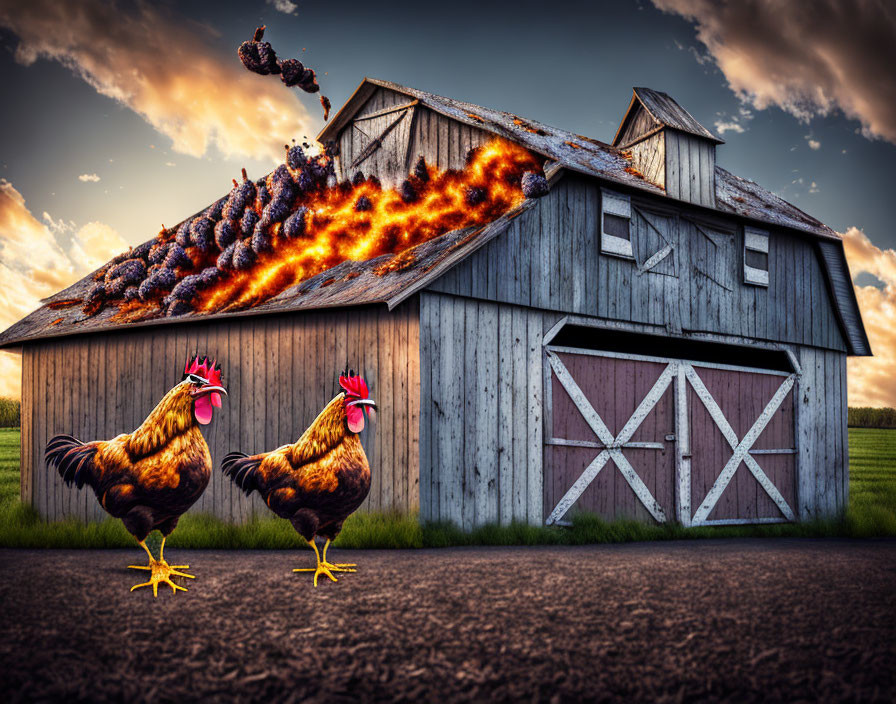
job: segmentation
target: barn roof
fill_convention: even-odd
[[[657,91],[644,87],[635,87],[630,105],[620,125],[612,144],[617,145],[619,136],[628,118],[636,108],[640,104],[660,126],[664,126],[701,137],[720,144],[725,142],[717,137],[701,124],[669,95],[663,92]]]
[[[77,299],[78,305],[94,282],[91,275],[46,300],[44,305],[0,334],[0,347],[8,347],[27,341],[76,334],[200,320],[209,320],[299,310],[379,304],[385,304],[391,309],[440,276],[459,261],[470,255],[505,230],[512,221],[534,206],[536,201],[528,200],[495,220],[483,226],[455,230],[397,254],[385,255],[363,262],[347,261],[286,289],[276,296],[247,310],[212,314],[194,313],[135,322],[119,322],[115,320],[117,308],[107,307],[95,315],[89,316],[82,312],[80,305],[66,306],[66,301]]]
[[[399,255],[388,255],[366,262],[346,262],[286,290],[250,310],[212,314],[190,313],[181,316],[126,323],[114,321],[116,310],[108,308],[91,317],[82,313],[79,305],[65,307],[68,300],[82,298],[93,283],[93,274],[45,300],[42,307],[0,333],[0,348],[14,346],[24,341],[101,330],[165,324],[302,309],[383,303],[392,307],[422,288],[505,229],[507,223],[533,205],[535,201],[528,201],[488,225],[448,233]],[[509,113],[451,99],[382,80],[366,78],[319,135],[321,142],[332,140],[379,87],[406,94],[428,108],[453,119],[513,141],[550,159],[550,175],[556,176],[563,168],[609,181],[623,187],[667,197],[663,188],[646,180],[634,167],[624,152],[598,140],[559,129]],[[839,318],[853,354],[871,354],[838,233],[757,184],[715,166],[716,210],[758,222],[796,230],[834,244],[834,257],[842,259],[837,266],[826,253],[822,259]],[[684,131],[703,130],[709,138],[716,139],[666,94],[637,87],[634,94],[659,121]]]

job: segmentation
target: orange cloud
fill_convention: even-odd
[[[866,137],[880,137],[896,144],[896,76],[891,68],[896,62],[896,13],[878,0],[828,0],[824,2],[781,2],[777,0],[740,0],[736,2],[719,2],[715,0],[653,0],[654,5],[666,12],[678,14],[696,23],[697,35],[736,93],[759,109],[775,105],[803,120],[839,109],[848,116],[860,120]]]
[[[855,286],[857,297],[874,356],[870,358],[849,358],[848,363],[848,383],[849,403],[853,406],[896,407],[896,252],[892,249],[881,250],[872,243],[863,232],[852,226],[843,236],[847,259],[853,276],[865,272],[879,278],[883,288],[872,286]]]
[[[89,223],[76,231],[64,248],[45,224],[37,220],[26,206],[25,199],[10,182],[0,178],[0,329],[4,329],[38,307],[42,299],[71,284],[127,248],[127,244],[114,229],[100,223]],[[19,355],[2,351],[0,355],[0,396],[19,397],[21,377]],[[64,236],[69,226],[61,226],[47,214],[46,218]]]
[[[227,157],[242,156],[283,161],[283,143],[294,137],[316,134],[316,126],[293,90],[244,70],[234,48],[228,54],[211,47],[212,29],[174,15],[169,8],[141,3],[131,11],[100,0],[72,3],[49,0],[14,0],[0,4],[0,25],[11,29],[20,39],[14,58],[26,66],[43,57],[66,65],[101,94],[113,98],[140,115],[158,131],[172,140],[175,151],[200,158],[212,144]]]

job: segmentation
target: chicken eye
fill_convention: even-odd
[[[187,378],[191,383],[199,385],[208,384],[207,380],[194,374],[188,374]]]

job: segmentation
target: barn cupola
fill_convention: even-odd
[[[702,206],[715,208],[715,146],[723,142],[698,122],[669,95],[643,87],[636,87],[630,104],[613,140],[613,146],[622,151],[631,159],[633,165],[647,180],[664,188],[668,196]]]

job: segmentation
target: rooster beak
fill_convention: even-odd
[[[196,398],[213,393],[218,393],[226,395],[228,393],[224,387],[215,385],[207,385],[190,391],[192,397]]]

